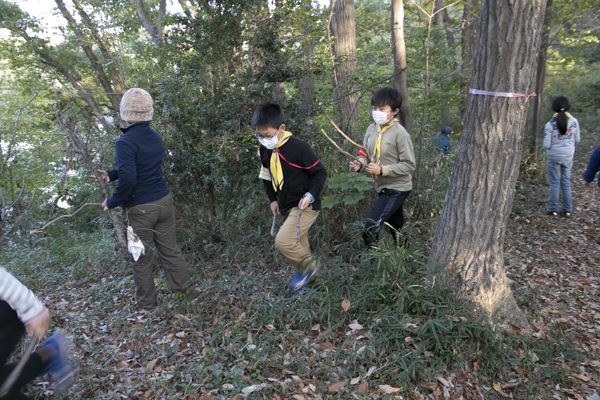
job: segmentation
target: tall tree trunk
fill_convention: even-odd
[[[464,0],[463,15],[461,33],[461,59],[460,74],[462,98],[461,107],[461,114],[464,120],[464,114],[472,70],[475,53],[475,47],[477,35],[478,12],[479,0]]]
[[[450,49],[454,49],[454,37],[451,28],[447,22],[449,18],[447,11],[447,8],[444,8],[444,0],[436,0],[434,10],[434,23],[438,28],[441,31],[445,32],[448,48]],[[440,107],[440,121],[442,126],[448,126],[450,121],[449,108],[449,104],[445,100]],[[443,74],[440,78],[441,87],[444,88],[448,86],[448,78],[450,75],[450,69],[448,74]],[[456,70],[456,64],[453,60],[452,65],[448,67],[453,70]]]
[[[280,105],[283,109],[287,109],[287,100],[285,88],[284,83],[279,81],[280,82],[275,82],[272,89],[272,97],[274,102]]]
[[[525,324],[525,318],[519,311],[508,282],[503,264],[503,248],[506,225],[511,210],[522,150],[527,106],[525,99],[471,95],[468,101],[464,127],[450,186],[446,196],[444,207],[435,231],[431,255],[431,262],[444,268],[441,279],[454,286],[459,296],[471,301],[481,309],[516,323]],[[484,90],[504,92],[523,92],[528,90],[535,76],[536,58],[540,44],[546,0],[484,0],[481,13],[481,25],[473,74],[473,87]]]
[[[547,0],[544,21],[544,25],[539,53],[537,61],[537,72],[535,86],[535,91],[538,95],[533,98],[533,115],[530,133],[529,132],[528,149],[534,163],[537,163],[539,158],[539,140],[541,133],[541,118],[542,110],[547,57],[547,52],[549,45],[549,37],[551,17],[551,9],[553,0]]]
[[[315,47],[313,43],[306,43],[303,49],[305,65],[308,66],[300,78],[300,85],[301,97],[304,108],[304,132],[308,137],[314,133],[314,109],[315,87],[315,81],[314,74],[312,71],[312,64],[314,47]]]
[[[408,132],[412,132],[413,126],[413,122],[409,96],[407,86],[407,60],[404,31],[404,4],[403,0],[392,0],[391,7],[392,16],[391,20],[392,50],[394,62],[394,86],[399,92],[402,98],[402,105],[400,111],[400,118],[402,125],[406,128]]]
[[[356,104],[358,100],[358,94],[356,92],[353,78],[355,74],[357,65],[356,50],[355,13],[353,0],[331,0],[331,11],[330,30],[335,39],[333,49],[335,61],[334,68],[334,101],[340,126],[346,133],[351,134],[356,130],[357,122]]]

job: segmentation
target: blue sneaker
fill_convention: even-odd
[[[301,279],[297,281],[295,285],[292,286],[290,281],[290,288],[293,294],[299,291],[308,285],[314,278],[316,274],[316,270],[311,270],[301,274]]]
[[[293,276],[288,283],[288,288],[292,291],[293,291],[295,286],[301,281],[303,277],[303,273],[301,272],[296,272]]]
[[[53,378],[52,381],[52,388],[55,390],[59,390],[69,385],[72,381],[75,372],[72,364],[68,357],[68,342],[64,335],[60,330],[56,330],[48,339],[41,344],[41,348],[51,347],[55,355],[49,360],[41,374],[51,374]]]

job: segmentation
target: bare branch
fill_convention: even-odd
[[[161,8],[166,7],[165,0],[161,0],[159,11],[159,20],[158,25],[155,26],[147,9],[144,3],[144,0],[137,0],[137,10],[143,26],[150,35],[153,41],[157,46],[161,46],[162,42],[162,30],[160,25],[161,21]]]
[[[96,55],[90,46],[86,41],[83,33],[79,28],[77,23],[66,7],[63,0],[55,0],[56,3],[63,16],[67,21],[70,28],[73,32],[81,48],[82,48],[88,59],[96,76],[110,101],[114,111],[119,110],[119,97],[115,92],[110,81]]]
[[[86,203],[81,206],[74,212],[70,214],[62,215],[57,218],[50,221],[41,227],[41,228],[33,230],[30,231],[30,234],[39,233],[43,232],[51,225],[63,219],[72,217],[79,213],[81,210],[89,206],[101,206],[101,203]]]

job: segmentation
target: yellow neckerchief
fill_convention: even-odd
[[[381,154],[381,139],[384,133],[397,121],[393,118],[385,124],[381,126],[377,125],[377,129],[378,133],[374,146],[373,151],[373,162],[379,165]]]
[[[273,149],[270,159],[270,171],[272,180],[272,184],[275,192],[281,191],[283,187],[284,179],[281,161],[275,149]],[[288,131],[284,131],[276,147],[279,148],[285,144],[289,139],[292,135],[292,133]]]

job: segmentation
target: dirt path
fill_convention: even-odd
[[[595,391],[600,392],[600,291],[600,245],[595,242],[600,235],[598,188],[595,182],[588,186],[584,185],[581,178],[592,148],[577,153],[572,176],[572,189],[575,209],[571,218],[546,216],[547,187],[542,185],[528,186],[517,193],[513,213],[509,223],[506,239],[507,271],[514,284],[515,295],[536,329],[536,335],[544,336],[551,327],[556,328],[570,339],[574,347],[585,356],[578,364],[563,366],[570,369],[569,377],[570,381],[555,389],[572,398],[586,398],[580,396],[594,396]],[[580,387],[578,391],[568,388]]]

